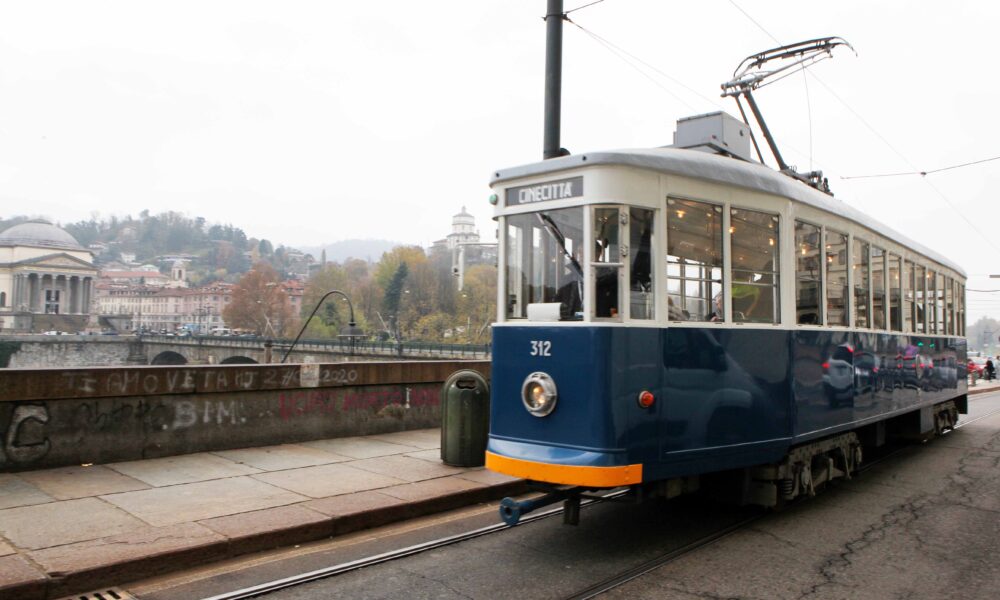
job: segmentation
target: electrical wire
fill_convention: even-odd
[[[644,71],[628,60],[628,58],[640,63],[704,99],[708,99],[682,83],[645,62],[594,33],[585,28],[566,16],[566,21],[575,26],[610,51],[617,57],[676,100],[692,111],[696,112],[699,110],[669,89],[651,77]],[[714,105],[714,101],[709,101]]]
[[[915,171],[894,173],[852,176],[842,176],[841,179],[854,179],[873,178],[890,177],[914,175],[919,175],[924,176],[936,173],[984,163],[993,161],[1000,160],[1000,156],[963,163],[946,167],[924,171]]]
[[[605,0],[597,0],[570,10],[563,12],[564,16],[577,11],[600,3]]]
[[[916,166],[883,136],[827,84],[812,72],[807,74],[819,83],[892,151],[901,159],[913,169],[917,170]],[[1000,253],[1000,248],[980,229],[955,206],[946,196],[927,179],[923,178],[924,182],[963,220],[986,241],[988,245]],[[777,40],[733,0],[728,1],[759,28],[773,39]]]

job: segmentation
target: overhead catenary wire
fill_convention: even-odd
[[[566,15],[600,3],[605,0],[597,0],[581,6],[566,11],[562,14]]]
[[[700,110],[686,102],[670,89],[663,85],[630,61],[638,63],[653,72],[681,87],[718,110],[725,111],[725,107],[720,104],[716,99],[709,98],[688,85],[616,44],[592,31],[569,18],[565,17],[566,21],[582,31],[641,75],[676,100],[695,113]],[[800,155],[809,159],[811,169],[813,162],[811,147],[808,155],[792,145],[786,145],[789,149]],[[822,169],[822,165],[817,165]]]
[[[850,176],[842,176],[841,179],[852,179],[875,178],[891,177],[915,175],[919,175],[924,176],[945,171],[976,165],[993,161],[1000,160],[1000,156],[994,157],[968,162],[941,168],[923,171],[913,171],[893,173]]]
[[[617,56],[632,68],[686,107],[694,112],[699,110],[662,84],[651,77],[646,72],[639,68],[629,60],[639,63],[714,106],[721,109],[721,105],[715,101],[706,97],[687,85],[645,61],[639,58],[567,17],[566,21],[579,29]]]
[[[828,85],[814,73],[806,73],[819,83],[839,102],[894,153],[915,171],[919,172],[918,168],[853,108]],[[948,197],[931,183],[925,176],[922,180],[952,209],[952,211],[968,224],[970,228],[981,236],[995,251],[1000,252],[1000,247],[956,206],[951,201]],[[728,1],[752,22],[769,36],[777,41],[768,31],[733,0]]]

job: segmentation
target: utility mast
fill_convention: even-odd
[[[568,154],[560,145],[561,101],[562,30],[565,17],[563,10],[563,0],[547,0],[546,23],[546,47],[545,80],[543,159],[549,159]]]

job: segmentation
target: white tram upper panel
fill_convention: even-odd
[[[711,196],[712,200],[754,205],[763,204],[762,208],[777,209],[784,198],[792,201],[790,217],[827,222],[831,219],[848,221],[954,272],[960,278],[965,279],[965,272],[959,265],[846,204],[803,183],[763,165],[696,150],[672,148],[654,148],[605,151],[562,157],[497,171],[491,177],[491,186],[499,197],[495,216],[538,210],[543,204],[547,208],[574,205],[584,202],[620,203],[655,208],[661,206],[666,196],[695,197]],[[508,201],[508,191],[518,192],[521,201]],[[532,188],[532,184],[549,183],[549,187]],[[582,193],[571,196],[573,189],[580,189]],[[666,175],[665,182],[658,175]]]

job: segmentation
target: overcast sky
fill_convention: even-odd
[[[451,216],[467,205],[485,239],[494,239],[488,184],[490,171],[541,158],[545,0],[385,1],[378,2],[0,2],[0,216],[30,213],[66,223],[91,217],[172,210],[242,227],[248,234],[288,245],[317,245],[348,238],[379,238],[424,245],[449,233]],[[825,170],[838,197],[965,266],[973,289],[993,289],[985,274],[1000,272],[998,161],[927,176],[842,180],[846,176],[934,169],[1000,155],[1000,121],[995,117],[998,85],[993,58],[1000,3],[984,2],[706,0],[691,3],[635,0],[608,0],[569,14],[586,32],[567,23],[564,37],[563,146],[574,152],[670,144],[676,118],[722,109],[736,114],[734,102],[718,98],[718,89],[743,57],[776,44],[839,35],[856,47],[810,69],[815,78],[792,77],[759,91],[758,100],[789,163]],[[986,309],[1000,315],[1000,294],[969,294],[973,321]],[[588,4],[566,0],[566,11]]]

